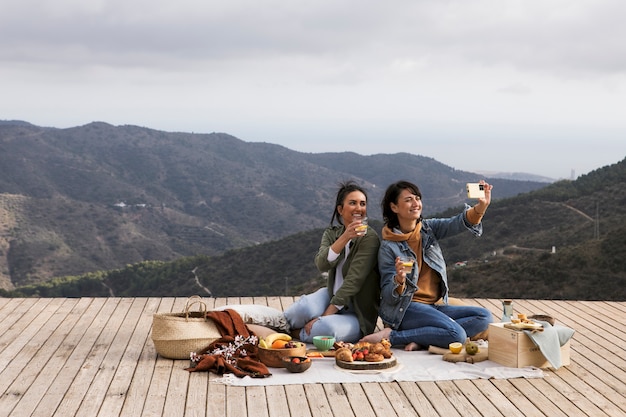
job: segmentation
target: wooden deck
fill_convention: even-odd
[[[178,298],[33,298],[29,299],[0,299],[0,416],[106,416],[231,416],[235,417],[338,416],[344,417],[397,416],[593,416],[626,416],[626,302],[610,302],[515,300],[516,312],[552,314],[563,324],[577,330],[571,344],[571,364],[540,379],[472,380],[434,382],[339,384],[319,384],[255,387],[233,387],[211,382],[216,375],[183,371],[189,361],[174,361],[157,357],[150,335],[153,312],[181,311],[187,299]],[[293,302],[292,297],[269,297],[265,298],[224,298],[206,300],[216,305],[256,303],[283,309]],[[502,311],[500,301],[491,299],[466,300],[489,308],[497,319]]]

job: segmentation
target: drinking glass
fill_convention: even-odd
[[[362,219],[361,217],[361,225],[357,226],[356,229],[358,235],[361,236],[365,235],[367,232],[368,219],[367,217],[363,217]]]
[[[402,263],[403,269],[406,274],[410,274],[413,268],[414,263],[415,259],[411,257],[402,257],[400,258]]]

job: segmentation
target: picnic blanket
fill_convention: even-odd
[[[392,349],[393,353],[398,361],[398,365],[390,369],[379,371],[352,371],[337,367],[334,358],[315,358],[310,369],[302,373],[293,374],[282,368],[269,368],[272,374],[270,378],[256,379],[247,377],[237,378],[230,374],[226,374],[219,378],[212,379],[211,382],[239,386],[258,386],[321,383],[353,383],[376,382],[429,381],[472,379],[542,378],[545,374],[541,369],[532,367],[520,368],[504,367],[494,362],[488,360],[472,364],[464,362],[455,363],[444,361],[441,355],[429,353],[428,351],[413,351],[409,352],[399,349]]]

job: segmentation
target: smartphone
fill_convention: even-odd
[[[468,183],[466,184],[467,194],[468,198],[473,199],[485,198],[484,188],[483,184],[475,183]]]

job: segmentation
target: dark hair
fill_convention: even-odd
[[[391,203],[398,204],[398,199],[402,191],[406,189],[412,192],[412,194],[422,197],[421,193],[417,185],[407,181],[402,180],[389,185],[386,190],[381,204],[383,219],[387,226],[392,229],[399,226],[399,223],[397,215],[391,208]]]
[[[352,192],[357,191],[362,192],[365,196],[366,202],[368,197],[366,191],[359,185],[354,181],[351,180],[346,182],[339,184],[339,189],[337,193],[336,200],[332,217],[330,222],[331,226],[336,219],[339,224],[343,225],[341,217],[338,211],[338,206],[342,206],[347,195]]]

